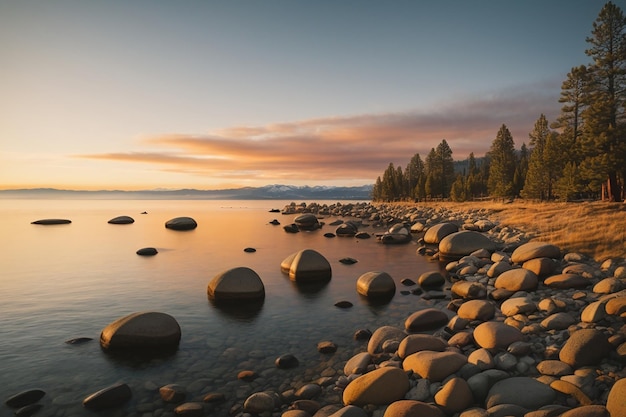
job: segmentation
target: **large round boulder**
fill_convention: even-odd
[[[439,382],[456,372],[467,363],[467,358],[462,354],[450,351],[438,352],[425,350],[411,354],[404,359],[402,366],[405,371],[411,371],[417,374],[422,378],[426,378],[433,382]]]
[[[511,256],[511,262],[521,264],[531,259],[540,258],[552,258],[557,259],[561,258],[561,252],[559,248],[552,244],[537,241],[534,241],[523,244],[514,250]]]
[[[473,334],[475,341],[480,347],[488,349],[506,349],[511,343],[522,341],[526,338],[521,331],[516,328],[500,322],[492,321],[481,323],[476,327]]]
[[[168,220],[165,224],[165,227],[172,230],[183,231],[194,230],[197,226],[197,222],[193,218],[189,217],[179,217]]]
[[[299,283],[317,283],[330,281],[332,274],[331,265],[325,257],[317,251],[310,249],[305,249],[291,255],[281,263],[281,270],[286,271],[289,265],[288,272],[290,280]]]
[[[357,378],[348,384],[343,393],[343,401],[345,405],[350,405],[363,406],[368,404],[381,405],[385,405],[404,398],[410,387],[409,379],[406,373],[402,369],[393,367],[382,367],[365,374]]]
[[[171,316],[165,313],[157,312],[136,312],[116,320],[105,327],[102,331],[100,337],[100,343],[103,348],[109,350],[125,350],[154,351],[175,350],[178,346],[181,336],[181,330],[177,321]]]
[[[496,279],[494,285],[496,289],[503,289],[514,292],[519,291],[533,291],[538,287],[539,280],[536,274],[529,270],[521,268],[514,268],[516,269],[511,269],[500,274]]]
[[[388,273],[380,271],[371,271],[362,275],[357,279],[356,288],[358,293],[366,297],[376,299],[382,299],[391,298],[395,294],[396,288],[394,280]]]
[[[607,398],[606,407],[609,412],[611,417],[616,416],[626,416],[626,378],[623,378],[616,381],[612,387]]]
[[[210,282],[207,289],[208,296],[217,302],[245,301],[247,300],[256,301],[264,299],[265,295],[264,285],[261,279],[257,273],[248,267],[236,267],[217,274]]]
[[[489,239],[486,235],[475,231],[459,231],[445,236],[439,243],[439,252],[444,258],[451,259],[456,259],[470,254],[480,249],[484,249],[490,252],[496,251],[496,246],[494,242]]]
[[[422,417],[443,417],[446,415],[435,405],[415,400],[405,400],[403,399],[392,403],[386,408],[383,417],[413,417],[417,416]]]
[[[298,216],[294,219],[294,222],[299,229],[304,230],[315,230],[321,227],[321,225],[318,219],[314,214],[310,213],[305,213]]]
[[[458,226],[453,223],[443,222],[445,223],[440,223],[429,228],[424,235],[423,239],[425,243],[430,244],[439,244],[442,239],[447,236],[458,231]]]
[[[419,332],[438,329],[446,325],[449,320],[448,314],[436,308],[425,308],[412,313],[405,321],[405,330],[412,332]]]

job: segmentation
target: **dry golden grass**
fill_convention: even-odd
[[[491,212],[492,220],[496,221],[503,226],[510,226],[536,235],[535,240],[539,240],[559,246],[562,251],[583,253],[592,257],[599,262],[609,258],[626,258],[626,203],[591,202],[575,203],[542,203],[517,200],[511,203],[488,201],[455,203],[451,202],[419,203],[419,205],[432,205],[443,206],[456,211],[461,211],[478,208],[486,209]]]

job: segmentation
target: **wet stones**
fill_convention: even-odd
[[[445,326],[449,319],[448,315],[444,312],[435,308],[426,308],[412,313],[405,321],[405,329],[410,332],[417,332],[437,329]]]
[[[413,371],[421,377],[437,382],[442,381],[452,374],[458,371],[461,367],[467,363],[467,358],[463,355],[459,353],[448,351],[441,352],[429,351],[420,351],[406,357],[403,362],[402,366],[405,371]]]
[[[12,408],[19,408],[27,406],[36,403],[45,396],[45,392],[40,389],[31,389],[15,394],[8,398],[5,402],[6,405]]]
[[[500,322],[490,321],[481,324],[476,327],[473,334],[476,343],[481,347],[489,349],[506,349],[511,344],[525,339],[524,335],[516,328]]]
[[[264,299],[265,295],[265,290],[263,282],[256,272],[247,267],[237,267],[225,271],[215,276],[208,285],[207,289],[207,293],[210,298],[218,302],[226,302],[259,301]]]
[[[31,224],[42,225],[55,225],[70,224],[72,220],[66,219],[42,219],[31,222]]]
[[[445,222],[434,225],[428,229],[424,235],[424,242],[428,244],[439,244],[442,239],[447,236],[458,231],[458,227],[456,224],[448,222]]]
[[[159,312],[138,312],[118,319],[105,327],[101,333],[100,338],[100,343],[103,349],[115,351],[122,350],[135,350],[147,352],[175,350],[178,346],[181,336],[181,330],[179,325],[173,317],[167,314]]]
[[[301,230],[313,230],[320,229],[321,225],[318,219],[314,214],[310,213],[306,213],[296,217],[294,220],[294,224]]]

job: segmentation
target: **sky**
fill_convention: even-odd
[[[178,189],[182,188],[219,189],[273,184],[339,186],[372,185],[390,163],[404,168],[415,153],[424,157],[445,138],[456,160],[485,155],[502,124],[507,125],[519,150],[542,113],[552,122],[560,112],[560,87],[573,67],[589,63],[587,38],[605,0],[417,0],[413,1],[329,0],[184,0],[108,0],[0,0],[0,189],[45,187],[94,190]],[[626,0],[612,1],[626,11]]]

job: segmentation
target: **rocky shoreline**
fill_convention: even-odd
[[[264,376],[251,369],[242,368],[238,378],[258,388],[254,393],[233,399],[214,391],[197,395],[181,384],[149,384],[159,401],[138,404],[131,410],[117,410],[111,415],[154,416],[209,416],[214,415],[280,417],[431,417],[457,416],[462,417],[512,416],[535,417],[626,416],[626,325],[626,262],[622,259],[608,259],[599,263],[580,253],[565,253],[548,242],[537,242],[534,236],[490,220],[488,210],[454,212],[443,208],[363,203],[326,205],[293,203],[282,210],[284,214],[312,213],[322,220],[330,217],[345,218],[384,229],[403,222],[419,244],[416,254],[442,264],[448,276],[425,275],[416,282],[403,282],[400,292],[418,294],[429,303],[401,321],[391,317],[387,326],[357,332],[354,337],[363,340],[363,349],[339,356],[331,341],[320,340],[318,350],[325,359],[320,363],[297,363],[297,359],[286,354],[276,358],[276,367],[296,362],[288,378],[280,384],[264,384]],[[38,403],[44,393],[32,389],[5,400],[21,416],[46,413]],[[123,405],[131,396],[128,384],[116,384],[98,393],[104,409]]]

